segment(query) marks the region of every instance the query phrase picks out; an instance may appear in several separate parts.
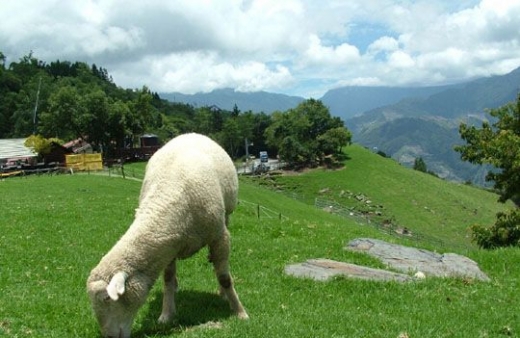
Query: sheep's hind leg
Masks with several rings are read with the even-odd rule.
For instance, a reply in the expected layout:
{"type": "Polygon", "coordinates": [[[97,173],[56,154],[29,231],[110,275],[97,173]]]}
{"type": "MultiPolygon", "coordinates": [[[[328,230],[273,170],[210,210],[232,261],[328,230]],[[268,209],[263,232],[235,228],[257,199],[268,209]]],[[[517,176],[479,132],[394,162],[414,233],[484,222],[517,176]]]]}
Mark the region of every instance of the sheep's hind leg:
{"type": "Polygon", "coordinates": [[[166,268],[164,271],[164,280],[163,299],[162,312],[158,320],[161,323],[166,323],[171,321],[176,311],[174,295],[177,290],[178,285],[176,275],[176,262],[174,259],[166,268]]]}
{"type": "Polygon", "coordinates": [[[233,285],[233,281],[229,269],[229,262],[230,244],[229,233],[226,228],[225,231],[221,239],[214,242],[209,246],[210,252],[210,260],[213,264],[220,288],[220,294],[227,299],[233,312],[241,319],[248,319],[249,317],[242,305],[236,292],[233,285]]]}

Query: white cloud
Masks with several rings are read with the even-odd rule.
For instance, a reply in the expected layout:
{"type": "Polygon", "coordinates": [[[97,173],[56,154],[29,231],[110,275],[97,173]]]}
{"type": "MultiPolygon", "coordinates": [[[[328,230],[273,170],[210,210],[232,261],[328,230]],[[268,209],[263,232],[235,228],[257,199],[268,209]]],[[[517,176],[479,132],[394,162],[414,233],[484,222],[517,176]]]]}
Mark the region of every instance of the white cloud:
{"type": "Polygon", "coordinates": [[[507,72],[520,65],[520,1],[470,0],[415,0],[405,1],[383,0],[332,0],[325,2],[310,0],[180,0],[174,2],[125,0],[78,0],[74,1],[42,0],[0,1],[0,51],[6,55],[9,62],[15,61],[32,50],[37,58],[50,62],[57,60],[83,61],[107,68],[119,86],[134,88],[146,85],[156,91],[179,91],[189,93],[227,87],[243,90],[265,90],[316,97],[335,86],[348,84],[359,85],[377,85],[440,84],[507,72]]]}
{"type": "Polygon", "coordinates": [[[120,81],[131,84],[131,88],[137,88],[145,84],[161,92],[181,92],[186,93],[205,92],[220,88],[229,87],[235,88],[240,91],[257,91],[262,90],[266,87],[281,89],[293,80],[288,69],[279,65],[273,68],[269,68],[263,63],[253,61],[235,64],[224,61],[214,52],[185,52],[187,53],[172,54],[164,56],[150,56],[136,62],[127,63],[125,72],[115,72],[113,76],[116,82],[120,81]]]}
{"type": "Polygon", "coordinates": [[[377,54],[380,52],[394,51],[398,49],[399,47],[399,42],[395,38],[387,36],[382,36],[384,37],[379,38],[372,43],[368,46],[368,53],[373,54],[377,54]]]}
{"type": "Polygon", "coordinates": [[[331,65],[340,65],[358,61],[360,57],[359,51],[355,46],[345,43],[335,46],[323,46],[321,41],[318,36],[312,34],[309,38],[309,45],[305,52],[303,62],[304,63],[319,64],[325,67],[331,65]]]}
{"type": "Polygon", "coordinates": [[[411,68],[415,66],[415,62],[411,56],[405,52],[401,50],[397,50],[399,51],[392,52],[388,58],[388,65],[392,68],[402,69],[405,68],[411,68]]]}

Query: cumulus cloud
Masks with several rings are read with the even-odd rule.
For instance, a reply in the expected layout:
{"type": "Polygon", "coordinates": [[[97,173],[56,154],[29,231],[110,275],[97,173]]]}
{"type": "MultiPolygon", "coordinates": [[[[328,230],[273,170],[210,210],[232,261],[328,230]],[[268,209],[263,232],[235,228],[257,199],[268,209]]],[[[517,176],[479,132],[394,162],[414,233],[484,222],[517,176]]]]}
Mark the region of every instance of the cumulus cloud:
{"type": "Polygon", "coordinates": [[[156,0],[143,1],[131,0],[80,0],[74,1],[42,0],[19,0],[15,1],[0,1],[0,51],[12,62],[32,51],[37,58],[47,62],[59,60],[84,61],[106,67],[119,86],[134,88],[146,85],[155,91],[191,93],[229,87],[244,91],[264,90],[298,95],[319,97],[328,89],[342,85],[425,85],[449,83],[481,76],[506,73],[520,65],[520,3],[512,1],[475,0],[441,1],[417,0],[408,1],[378,0],[329,1],[321,2],[310,0],[182,0],[171,2],[156,0]]]}
{"type": "Polygon", "coordinates": [[[368,46],[368,52],[371,54],[377,54],[380,52],[394,51],[398,49],[399,47],[399,42],[395,38],[387,36],[382,36],[384,37],[379,38],[372,43],[368,46]]]}
{"type": "Polygon", "coordinates": [[[149,56],[135,62],[130,62],[125,65],[125,71],[116,71],[113,76],[128,84],[133,88],[137,88],[145,84],[161,92],[168,92],[179,91],[178,88],[182,88],[182,92],[189,94],[200,92],[208,92],[215,89],[230,87],[242,91],[256,91],[263,90],[267,87],[282,90],[293,81],[289,69],[280,65],[270,68],[264,63],[253,61],[242,62],[234,64],[221,59],[217,52],[195,52],[178,53],[162,56],[149,56]]]}
{"type": "Polygon", "coordinates": [[[347,43],[342,43],[336,46],[324,46],[319,37],[315,35],[311,35],[309,38],[309,45],[305,52],[303,62],[331,65],[339,65],[357,61],[360,57],[359,50],[354,46],[347,43]]]}

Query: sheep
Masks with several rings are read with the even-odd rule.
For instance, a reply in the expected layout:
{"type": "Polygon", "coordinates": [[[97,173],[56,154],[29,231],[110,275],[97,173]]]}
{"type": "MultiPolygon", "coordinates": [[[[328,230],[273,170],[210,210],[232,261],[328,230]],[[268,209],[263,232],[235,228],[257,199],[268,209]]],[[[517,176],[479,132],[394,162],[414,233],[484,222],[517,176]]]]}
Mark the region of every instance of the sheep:
{"type": "Polygon", "coordinates": [[[209,246],[209,259],[213,266],[218,281],[221,296],[227,299],[233,312],[241,319],[247,319],[248,315],[243,307],[235,290],[229,268],[230,236],[228,229],[229,216],[237,205],[238,181],[235,167],[227,153],[216,143],[206,136],[192,133],[175,137],[154,154],[147,165],[134,220],[127,231],[91,272],[87,282],[87,291],[96,317],[104,337],[130,337],[133,320],[138,310],[144,303],[151,288],[162,271],[164,282],[162,312],[158,320],[161,324],[171,322],[175,313],[174,293],[177,287],[176,260],[190,257],[205,246],[209,246]]]}

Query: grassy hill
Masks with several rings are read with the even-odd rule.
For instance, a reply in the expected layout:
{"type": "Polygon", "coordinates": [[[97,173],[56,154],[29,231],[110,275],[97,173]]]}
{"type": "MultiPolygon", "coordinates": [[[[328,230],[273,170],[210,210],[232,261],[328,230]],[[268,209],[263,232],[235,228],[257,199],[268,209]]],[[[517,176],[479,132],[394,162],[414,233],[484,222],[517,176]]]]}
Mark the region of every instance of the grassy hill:
{"type": "MultiPolygon", "coordinates": [[[[246,322],[236,320],[230,314],[227,304],[216,296],[217,285],[204,250],[191,259],[178,262],[180,290],[177,295],[178,317],[173,326],[156,325],[161,305],[161,282],[156,285],[134,323],[133,337],[397,337],[406,333],[408,337],[506,337],[520,334],[520,321],[516,309],[520,299],[518,292],[520,249],[503,249],[489,252],[480,250],[469,244],[465,230],[468,224],[477,221],[490,224],[496,211],[504,207],[495,203],[496,195],[468,186],[452,184],[406,168],[357,146],[346,148],[349,158],[344,169],[335,171],[315,170],[301,174],[260,181],[241,178],[240,203],[231,220],[233,248],[231,264],[237,290],[252,319],[246,322]],[[316,196],[340,202],[357,210],[367,206],[352,196],[362,194],[383,209],[383,217],[391,216],[411,229],[434,234],[446,243],[443,247],[433,248],[441,252],[457,250],[477,261],[493,282],[487,283],[464,280],[428,278],[422,282],[402,284],[339,279],[325,283],[297,279],[283,275],[285,264],[321,257],[382,268],[381,263],[365,255],[342,250],[345,242],[358,237],[373,237],[432,249],[432,244],[387,235],[370,226],[361,225],[354,219],[343,218],[310,205],[316,196]],[[262,188],[259,183],[282,191],[262,188]],[[299,200],[286,195],[292,192],[299,200]]],[[[132,220],[140,187],[140,181],[97,175],[61,175],[6,179],[0,182],[1,201],[0,270],[0,337],[98,337],[98,331],[85,291],[85,282],[90,270],[125,231],[132,220]]],[[[142,163],[126,168],[126,175],[142,176],[142,163]]]]}
{"type": "Polygon", "coordinates": [[[358,145],[352,145],[345,150],[350,158],[343,169],[334,171],[319,169],[296,175],[287,175],[266,179],[252,179],[259,183],[286,193],[293,193],[308,204],[314,204],[316,197],[333,201],[350,208],[353,212],[362,211],[375,222],[382,222],[392,220],[397,224],[410,230],[429,235],[439,239],[448,247],[471,247],[468,228],[472,224],[492,225],[496,212],[504,209],[504,205],[497,203],[498,196],[485,190],[463,184],[445,181],[428,174],[412,170],[401,165],[392,159],[382,157],[358,145]]]}

